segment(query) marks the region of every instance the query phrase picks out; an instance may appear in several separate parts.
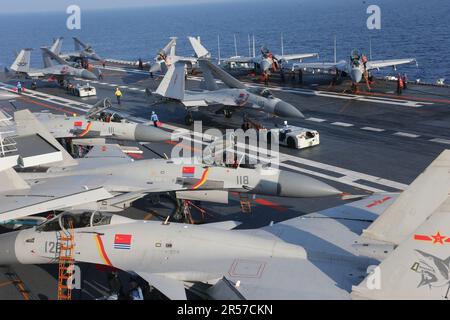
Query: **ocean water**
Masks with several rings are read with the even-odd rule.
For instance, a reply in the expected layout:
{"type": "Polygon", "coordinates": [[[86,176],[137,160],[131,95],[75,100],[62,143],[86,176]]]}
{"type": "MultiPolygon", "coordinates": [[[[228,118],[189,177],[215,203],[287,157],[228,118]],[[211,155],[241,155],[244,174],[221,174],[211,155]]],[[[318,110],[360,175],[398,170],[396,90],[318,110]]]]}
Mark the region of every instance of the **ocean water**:
{"type": "MultiPolygon", "coordinates": [[[[32,65],[38,67],[43,65],[39,47],[51,44],[53,37],[64,36],[63,51],[73,50],[72,35],[91,43],[101,57],[134,60],[140,57],[145,60],[151,60],[157,51],[167,43],[170,36],[178,36],[177,53],[181,55],[194,55],[186,36],[191,35],[200,36],[203,44],[216,56],[218,51],[217,37],[220,36],[221,57],[234,55],[233,34],[237,37],[238,55],[249,55],[248,34],[255,34],[257,51],[264,44],[275,53],[281,53],[280,34],[284,35],[284,53],[319,52],[321,61],[333,61],[333,37],[337,37],[337,59],[347,59],[352,49],[357,47],[369,54],[369,39],[372,40],[372,59],[384,59],[408,57],[416,57],[420,66],[403,66],[401,70],[407,72],[409,78],[432,82],[439,78],[446,78],[450,83],[450,37],[448,20],[450,16],[450,1],[446,0],[291,0],[266,1],[244,0],[227,3],[153,7],[137,9],[110,9],[90,11],[82,10],[82,30],[67,30],[66,25],[67,14],[63,11],[33,14],[0,14],[0,64],[9,66],[14,59],[14,50],[33,47],[32,65]],[[366,10],[371,3],[381,7],[381,30],[368,30],[366,26],[367,15],[366,10]]],[[[393,73],[391,68],[383,73],[393,73]]]]}

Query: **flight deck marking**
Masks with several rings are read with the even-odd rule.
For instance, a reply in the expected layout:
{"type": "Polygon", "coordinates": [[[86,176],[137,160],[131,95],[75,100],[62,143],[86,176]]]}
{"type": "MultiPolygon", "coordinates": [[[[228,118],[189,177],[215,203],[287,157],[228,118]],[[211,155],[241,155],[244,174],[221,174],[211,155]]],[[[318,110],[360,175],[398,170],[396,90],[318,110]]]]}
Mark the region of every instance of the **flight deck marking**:
{"type": "Polygon", "coordinates": [[[324,119],[311,117],[309,118],[304,119],[310,121],[315,122],[319,122],[319,123],[327,121],[324,119]]]}
{"type": "Polygon", "coordinates": [[[438,138],[433,138],[435,139],[431,139],[428,141],[432,142],[444,144],[446,144],[450,145],[450,140],[446,139],[438,138]]]}
{"type": "Polygon", "coordinates": [[[273,202],[266,199],[260,198],[256,198],[258,199],[253,200],[257,203],[264,206],[267,206],[280,212],[284,212],[288,210],[288,209],[278,204],[273,202]]]}
{"type": "Polygon", "coordinates": [[[404,137],[412,138],[416,138],[420,137],[420,135],[408,133],[402,132],[397,132],[392,135],[394,135],[404,137]]]}
{"type": "Polygon", "coordinates": [[[334,122],[330,124],[332,125],[346,127],[351,127],[355,125],[351,124],[342,122],[334,122]]]}
{"type": "Polygon", "coordinates": [[[378,205],[382,204],[387,201],[391,199],[393,197],[387,196],[382,199],[373,201],[373,202],[365,206],[368,208],[371,208],[378,205]]]}
{"type": "Polygon", "coordinates": [[[363,130],[377,132],[382,132],[386,130],[384,129],[376,128],[372,127],[362,127],[361,129],[363,130]]]}

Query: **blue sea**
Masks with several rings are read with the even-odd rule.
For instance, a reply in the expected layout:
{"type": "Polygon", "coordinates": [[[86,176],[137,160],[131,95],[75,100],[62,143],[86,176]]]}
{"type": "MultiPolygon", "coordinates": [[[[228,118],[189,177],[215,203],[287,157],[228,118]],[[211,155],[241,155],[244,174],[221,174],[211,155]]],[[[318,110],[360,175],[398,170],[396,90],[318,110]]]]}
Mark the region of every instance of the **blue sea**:
{"type": "MultiPolygon", "coordinates": [[[[369,39],[372,39],[372,59],[384,59],[408,57],[416,57],[420,66],[407,66],[400,70],[407,72],[410,79],[420,78],[424,81],[434,82],[439,78],[445,78],[450,82],[450,37],[448,20],[450,16],[450,2],[446,0],[318,0],[236,1],[221,3],[153,7],[128,9],[82,10],[81,30],[67,30],[66,25],[66,11],[28,14],[0,14],[0,64],[9,66],[14,59],[14,50],[28,47],[35,48],[32,59],[33,66],[39,67],[42,63],[39,47],[51,44],[53,38],[60,36],[65,38],[63,51],[73,50],[72,36],[77,36],[93,45],[99,55],[108,58],[135,60],[139,58],[151,60],[157,51],[167,43],[170,36],[178,36],[177,54],[192,55],[193,53],[186,36],[191,35],[200,36],[203,44],[216,56],[218,51],[217,39],[220,35],[221,57],[235,55],[233,35],[237,37],[238,55],[249,55],[248,34],[255,34],[257,50],[264,44],[275,53],[281,53],[280,34],[284,36],[284,53],[318,52],[322,61],[333,61],[333,38],[337,38],[337,59],[347,59],[352,49],[357,47],[369,54],[369,39]],[[381,30],[368,30],[366,26],[367,15],[366,10],[371,3],[381,7],[381,30]]],[[[391,68],[384,73],[393,73],[391,68]]]]}

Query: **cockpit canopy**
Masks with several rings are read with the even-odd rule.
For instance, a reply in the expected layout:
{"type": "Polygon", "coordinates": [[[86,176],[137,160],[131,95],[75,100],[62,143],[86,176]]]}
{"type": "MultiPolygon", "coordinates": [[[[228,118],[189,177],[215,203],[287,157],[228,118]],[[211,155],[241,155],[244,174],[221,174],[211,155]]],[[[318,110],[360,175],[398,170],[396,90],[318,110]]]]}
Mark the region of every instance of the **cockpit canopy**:
{"type": "Polygon", "coordinates": [[[107,213],[95,212],[90,211],[84,212],[74,213],[64,212],[45,222],[37,227],[36,231],[48,232],[53,231],[60,231],[69,228],[71,224],[73,229],[105,225],[109,225],[111,222],[112,215],[107,213]]]}
{"type": "Polygon", "coordinates": [[[261,96],[265,98],[273,98],[273,95],[269,89],[265,88],[250,88],[249,91],[254,94],[261,96]]]}

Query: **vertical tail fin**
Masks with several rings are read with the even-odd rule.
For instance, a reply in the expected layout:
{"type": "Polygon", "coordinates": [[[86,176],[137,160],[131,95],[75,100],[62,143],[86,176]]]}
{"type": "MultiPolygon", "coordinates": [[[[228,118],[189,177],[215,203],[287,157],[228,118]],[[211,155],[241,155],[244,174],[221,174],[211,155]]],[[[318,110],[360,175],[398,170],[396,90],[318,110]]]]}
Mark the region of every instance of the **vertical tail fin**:
{"type": "Polygon", "coordinates": [[[177,62],[172,64],[169,68],[157,89],[155,93],[163,97],[174,99],[182,101],[184,99],[185,83],[185,63],[181,62],[177,62]]]}
{"type": "Polygon", "coordinates": [[[176,44],[177,37],[171,37],[169,42],[164,48],[160,50],[157,57],[162,53],[167,56],[169,55],[171,56],[175,56],[176,44]]]}
{"type": "Polygon", "coordinates": [[[447,194],[446,200],[430,216],[426,221],[403,241],[364,281],[352,289],[352,297],[358,299],[421,299],[444,299],[448,300],[450,291],[450,199],[447,194]]]}
{"type": "Polygon", "coordinates": [[[363,232],[363,236],[374,239],[393,243],[399,246],[360,284],[353,288],[352,297],[357,298],[382,299],[448,299],[450,291],[450,150],[444,150],[430,165],[369,228],[363,232]]]}
{"type": "Polygon", "coordinates": [[[63,41],[63,37],[56,38],[50,49],[53,53],[59,56],[61,52],[62,43],[63,41]]]}
{"type": "Polygon", "coordinates": [[[397,201],[386,210],[369,228],[364,231],[363,236],[370,238],[395,244],[399,244],[431,215],[447,198],[450,191],[450,150],[445,150],[439,155],[423,173],[419,175],[409,187],[400,196],[397,201]]]}
{"type": "Polygon", "coordinates": [[[45,47],[41,47],[42,52],[44,61],[44,64],[48,59],[56,61],[57,64],[64,65],[68,65],[68,62],[64,60],[50,50],[49,48],[45,47]]]}
{"type": "Polygon", "coordinates": [[[208,58],[211,56],[209,52],[200,42],[197,38],[193,37],[188,37],[189,40],[194,50],[197,57],[198,58],[208,58]]]}
{"type": "Polygon", "coordinates": [[[207,90],[213,91],[218,90],[218,86],[210,69],[209,69],[205,60],[199,59],[198,61],[200,67],[202,71],[202,75],[204,79],[204,83],[206,87],[207,90]]]}
{"type": "Polygon", "coordinates": [[[32,49],[27,48],[29,49],[22,49],[17,56],[15,60],[11,66],[10,69],[17,72],[28,72],[30,69],[30,63],[31,53],[32,49]]]}
{"type": "Polygon", "coordinates": [[[43,51],[42,50],[42,55],[44,68],[48,68],[52,66],[53,66],[53,62],[50,56],[43,51]]]}
{"type": "Polygon", "coordinates": [[[84,50],[88,48],[88,46],[82,42],[79,38],[75,37],[73,37],[74,43],[75,52],[76,51],[80,51],[84,50]]]}
{"type": "Polygon", "coordinates": [[[210,61],[202,59],[199,59],[200,68],[202,69],[202,72],[209,72],[215,77],[218,79],[222,80],[227,86],[231,88],[244,89],[248,89],[247,86],[229,74],[224,70],[210,62],[210,61]]]}

